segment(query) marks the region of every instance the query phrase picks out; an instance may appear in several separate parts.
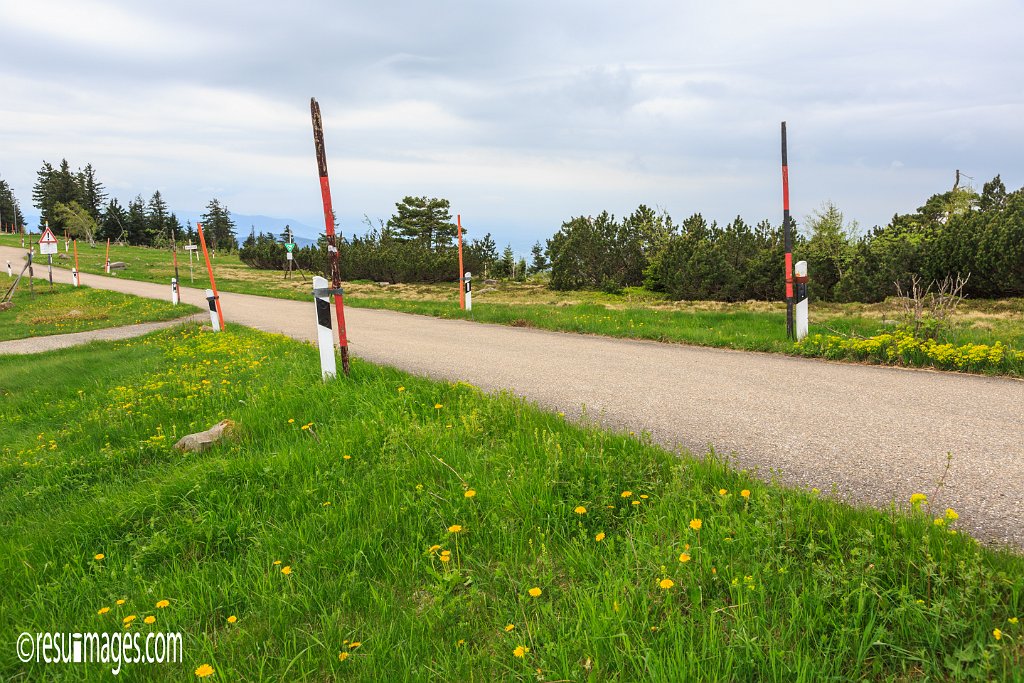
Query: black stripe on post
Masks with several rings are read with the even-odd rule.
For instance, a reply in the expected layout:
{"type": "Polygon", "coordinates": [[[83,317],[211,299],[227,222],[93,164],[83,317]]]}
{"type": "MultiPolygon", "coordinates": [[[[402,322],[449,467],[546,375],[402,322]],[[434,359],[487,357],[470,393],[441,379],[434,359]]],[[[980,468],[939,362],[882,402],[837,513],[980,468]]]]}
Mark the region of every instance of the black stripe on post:
{"type": "Polygon", "coordinates": [[[317,324],[328,329],[332,328],[331,314],[329,301],[318,297],[315,300],[316,306],[317,324]]]}

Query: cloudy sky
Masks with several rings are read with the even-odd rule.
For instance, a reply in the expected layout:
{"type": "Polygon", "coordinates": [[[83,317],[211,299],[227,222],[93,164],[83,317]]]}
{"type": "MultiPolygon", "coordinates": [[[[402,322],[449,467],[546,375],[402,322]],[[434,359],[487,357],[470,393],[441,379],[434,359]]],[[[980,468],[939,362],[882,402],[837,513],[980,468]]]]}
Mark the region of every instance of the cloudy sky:
{"type": "Polygon", "coordinates": [[[1013,190],[1024,183],[1023,4],[1017,0],[808,2],[603,2],[502,1],[336,2],[137,2],[0,0],[4,58],[0,64],[0,176],[12,184],[27,214],[31,212],[31,187],[41,162],[67,158],[74,168],[92,162],[110,192],[123,201],[160,190],[174,211],[197,212],[215,195],[235,213],[284,217],[323,227],[309,116],[309,97],[321,101],[335,206],[345,232],[360,230],[362,215],[387,219],[398,199],[409,194],[447,197],[476,236],[488,230],[523,253],[574,214],[627,213],[641,203],[664,208],[678,220],[698,210],[713,219],[780,220],[779,121],[788,120],[793,208],[799,220],[827,199],[865,226],[886,222],[894,213],[914,210],[931,194],[952,187],[955,168],[974,178],[977,189],[998,172],[1013,190]]]}

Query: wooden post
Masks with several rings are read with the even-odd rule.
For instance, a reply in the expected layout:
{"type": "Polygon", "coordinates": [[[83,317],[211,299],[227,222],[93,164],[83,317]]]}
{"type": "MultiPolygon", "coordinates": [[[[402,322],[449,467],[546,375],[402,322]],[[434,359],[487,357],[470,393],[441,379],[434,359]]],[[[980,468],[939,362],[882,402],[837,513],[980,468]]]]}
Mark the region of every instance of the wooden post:
{"type": "Polygon", "coordinates": [[[785,276],[787,315],[787,326],[786,331],[788,339],[795,339],[794,322],[794,292],[792,250],[792,232],[789,199],[788,163],[786,122],[781,123],[783,199],[784,219],[783,223],[785,259],[785,276]]]}

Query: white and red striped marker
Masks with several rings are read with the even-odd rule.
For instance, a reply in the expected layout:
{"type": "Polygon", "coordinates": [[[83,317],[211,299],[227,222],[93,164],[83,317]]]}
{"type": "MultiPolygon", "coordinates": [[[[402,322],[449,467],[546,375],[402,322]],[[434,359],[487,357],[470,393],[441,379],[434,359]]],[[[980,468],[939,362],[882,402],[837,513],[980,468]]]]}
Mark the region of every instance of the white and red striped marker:
{"type": "Polygon", "coordinates": [[[800,341],[808,335],[809,323],[809,319],[807,285],[808,281],[807,265],[807,261],[799,261],[795,265],[796,298],[795,313],[796,340],[800,341]]]}
{"type": "Polygon", "coordinates": [[[314,276],[312,280],[317,322],[317,335],[323,381],[337,377],[336,359],[334,349],[334,338],[332,328],[330,297],[335,291],[328,288],[329,283],[324,277],[314,276]]]}
{"type": "Polygon", "coordinates": [[[73,278],[73,283],[76,288],[80,285],[80,277],[78,267],[77,244],[77,239],[74,242],[74,264],[72,272],[73,278]]]}
{"type": "Polygon", "coordinates": [[[177,305],[180,300],[178,288],[178,282],[176,277],[172,277],[171,282],[171,300],[173,305],[177,305]]]}
{"type": "Polygon", "coordinates": [[[464,277],[465,303],[465,310],[470,311],[472,310],[472,292],[471,287],[472,273],[467,271],[464,277]]]}
{"type": "Polygon", "coordinates": [[[214,293],[212,289],[206,289],[206,297],[209,303],[212,327],[214,332],[221,332],[221,327],[218,312],[217,301],[218,297],[214,293]]]}

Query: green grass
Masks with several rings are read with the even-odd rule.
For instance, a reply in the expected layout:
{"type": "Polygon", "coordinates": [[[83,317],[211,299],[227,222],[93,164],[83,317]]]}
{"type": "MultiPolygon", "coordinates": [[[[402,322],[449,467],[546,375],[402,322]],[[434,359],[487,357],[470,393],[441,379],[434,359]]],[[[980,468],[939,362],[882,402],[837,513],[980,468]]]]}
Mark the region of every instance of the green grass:
{"type": "MultiPolygon", "coordinates": [[[[475,285],[473,312],[460,311],[456,283],[381,287],[372,282],[344,283],[348,306],[383,309],[433,316],[562,331],[747,350],[808,355],[840,360],[855,360],[946,368],[922,356],[901,355],[899,359],[867,358],[809,347],[797,348],[785,336],[785,304],[780,302],[670,302],[661,294],[630,287],[621,294],[597,292],[554,292],[540,282],[475,285]]],[[[967,301],[940,340],[956,345],[974,344],[993,345],[997,342],[1016,352],[1024,352],[1024,298],[998,301],[967,301]]],[[[870,304],[812,303],[810,334],[869,337],[892,331],[898,312],[894,303],[870,304]]],[[[280,272],[255,270],[242,263],[235,254],[220,253],[213,263],[219,290],[308,301],[312,285],[298,276],[285,281],[280,272]]],[[[168,282],[173,269],[169,250],[111,246],[111,260],[131,264],[116,276],[155,282],[168,282]]],[[[80,244],[80,264],[84,273],[102,273],[105,244],[94,250],[80,244]]],[[[185,255],[179,265],[183,285],[205,286],[206,270],[199,254],[195,263],[196,283],[190,282],[185,255]]],[[[1024,364],[1003,364],[974,371],[1021,375],[1024,364]]],[[[0,244],[14,245],[15,236],[0,236],[0,244]]]]}
{"type": "MultiPolygon", "coordinates": [[[[645,439],[573,425],[509,396],[485,396],[469,385],[432,382],[356,360],[351,378],[323,384],[314,347],[235,326],[219,336],[189,326],[130,340],[23,358],[0,358],[0,391],[5,437],[0,449],[1,613],[9,643],[20,631],[120,631],[123,616],[137,615],[132,631],[182,631],[186,662],[178,665],[124,665],[123,680],[182,680],[206,662],[225,680],[751,680],[1020,680],[1024,656],[1022,626],[1007,621],[1024,613],[1024,557],[987,548],[930,520],[943,512],[856,509],[731,470],[713,455],[700,459],[667,452],[645,439]],[[170,448],[175,439],[228,417],[238,422],[240,438],[200,454],[180,454],[170,448]]],[[[106,669],[97,665],[21,665],[9,645],[0,649],[0,678],[99,678],[106,669]]]]}
{"type": "Polygon", "coordinates": [[[46,279],[37,280],[33,295],[26,276],[22,281],[14,297],[14,307],[0,312],[0,341],[38,336],[78,332],[139,323],[168,320],[199,312],[198,308],[184,303],[174,307],[170,302],[149,299],[83,286],[77,288],[66,284],[54,284],[52,292],[46,279]]]}

